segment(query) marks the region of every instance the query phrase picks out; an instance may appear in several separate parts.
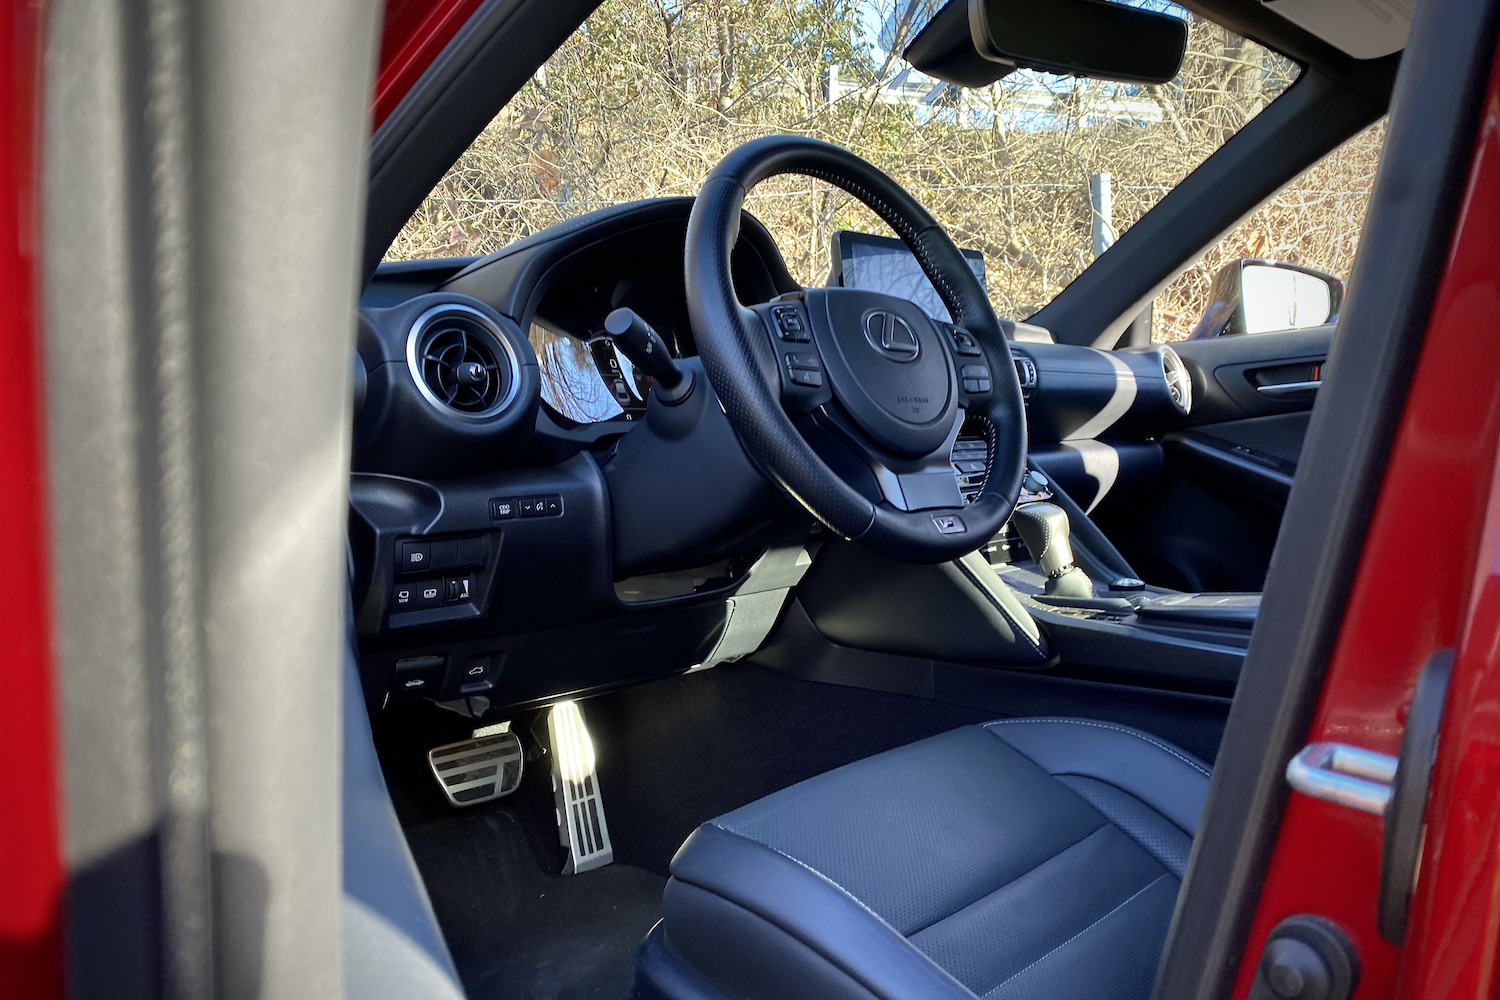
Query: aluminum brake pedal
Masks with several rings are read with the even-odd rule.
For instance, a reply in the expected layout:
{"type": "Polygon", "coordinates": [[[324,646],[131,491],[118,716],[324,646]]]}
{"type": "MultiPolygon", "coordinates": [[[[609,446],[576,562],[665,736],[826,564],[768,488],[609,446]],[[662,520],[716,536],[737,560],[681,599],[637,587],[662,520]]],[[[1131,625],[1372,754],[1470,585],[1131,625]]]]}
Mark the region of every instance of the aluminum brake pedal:
{"type": "Polygon", "coordinates": [[[488,802],[512,793],[519,787],[523,771],[524,760],[520,740],[513,732],[498,732],[434,748],[428,751],[429,764],[440,786],[452,805],[466,807],[488,802]]]}

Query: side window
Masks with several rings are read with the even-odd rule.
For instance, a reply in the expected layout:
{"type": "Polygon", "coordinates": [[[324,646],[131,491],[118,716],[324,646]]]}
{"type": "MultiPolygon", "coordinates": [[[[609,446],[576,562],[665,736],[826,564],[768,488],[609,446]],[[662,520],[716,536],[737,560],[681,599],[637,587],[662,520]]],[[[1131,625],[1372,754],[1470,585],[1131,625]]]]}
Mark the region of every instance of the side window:
{"type": "Polygon", "coordinates": [[[1157,343],[1231,335],[1262,334],[1320,326],[1336,319],[1345,293],[1386,132],[1384,118],[1328,155],[1272,198],[1159,294],[1151,310],[1151,340],[1157,343]]]}

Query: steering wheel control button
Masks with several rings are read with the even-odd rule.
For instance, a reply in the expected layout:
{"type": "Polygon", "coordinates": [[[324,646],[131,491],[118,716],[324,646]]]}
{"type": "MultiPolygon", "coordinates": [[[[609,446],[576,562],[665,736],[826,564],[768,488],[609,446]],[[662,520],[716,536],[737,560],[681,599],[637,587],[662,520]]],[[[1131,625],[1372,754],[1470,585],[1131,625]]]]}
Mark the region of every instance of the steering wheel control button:
{"type": "Polygon", "coordinates": [[[810,354],[790,353],[785,356],[786,363],[789,367],[795,367],[812,368],[817,369],[821,367],[821,361],[817,354],[810,354]]]}
{"type": "Polygon", "coordinates": [[[984,394],[991,391],[990,371],[985,365],[962,365],[960,372],[964,391],[971,394],[984,394]]]}
{"type": "Polygon", "coordinates": [[[422,656],[398,660],[395,664],[389,694],[389,702],[411,704],[425,697],[437,697],[443,681],[445,658],[441,656],[422,656]]]}
{"type": "Polygon", "coordinates": [[[803,343],[811,341],[808,326],[796,305],[780,305],[773,307],[772,312],[778,335],[784,342],[803,343]]]}
{"type": "Polygon", "coordinates": [[[823,383],[823,375],[820,369],[794,367],[789,369],[788,375],[791,382],[796,385],[815,388],[821,387],[823,383]]]}
{"type": "Polygon", "coordinates": [[[878,353],[890,360],[900,363],[915,361],[920,353],[920,344],[915,332],[906,319],[890,311],[876,310],[866,315],[864,323],[866,338],[878,353]]]}
{"type": "Polygon", "coordinates": [[[427,572],[431,565],[431,543],[423,542],[405,541],[400,544],[398,558],[398,569],[405,573],[427,572]]]}
{"type": "Polygon", "coordinates": [[[497,498],[490,501],[491,518],[495,520],[509,519],[516,516],[516,504],[514,500],[497,498]]]}
{"type": "Polygon", "coordinates": [[[967,529],[961,518],[956,515],[933,515],[932,519],[939,532],[944,535],[964,533],[967,529]]]}
{"type": "Polygon", "coordinates": [[[559,495],[549,495],[543,498],[544,512],[545,516],[559,516],[563,513],[562,500],[559,495]]]}
{"type": "Polygon", "coordinates": [[[949,333],[956,354],[966,357],[982,357],[982,352],[977,342],[969,332],[961,328],[952,328],[949,333]]]}

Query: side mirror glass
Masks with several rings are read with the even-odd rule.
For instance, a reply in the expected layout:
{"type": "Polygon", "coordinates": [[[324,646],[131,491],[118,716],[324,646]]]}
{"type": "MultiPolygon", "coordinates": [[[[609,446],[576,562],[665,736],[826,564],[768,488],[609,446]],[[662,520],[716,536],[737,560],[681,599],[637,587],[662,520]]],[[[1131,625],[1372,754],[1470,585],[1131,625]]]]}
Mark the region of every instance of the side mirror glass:
{"type": "Polygon", "coordinates": [[[1342,279],[1328,273],[1284,262],[1243,258],[1230,262],[1220,269],[1213,282],[1209,306],[1189,339],[1199,339],[1227,335],[1251,334],[1305,329],[1335,322],[1345,293],[1342,279]]]}

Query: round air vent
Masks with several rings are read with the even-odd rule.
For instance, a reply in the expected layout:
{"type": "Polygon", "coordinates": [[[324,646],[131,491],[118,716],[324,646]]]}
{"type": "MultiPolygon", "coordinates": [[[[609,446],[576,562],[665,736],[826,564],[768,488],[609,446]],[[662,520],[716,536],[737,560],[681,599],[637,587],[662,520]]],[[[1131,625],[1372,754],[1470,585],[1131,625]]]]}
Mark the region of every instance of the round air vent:
{"type": "Polygon", "coordinates": [[[518,367],[514,352],[493,322],[476,309],[458,303],[439,305],[418,317],[408,337],[407,361],[420,393],[433,405],[467,419],[485,418],[503,410],[515,396],[518,382],[518,367]]]}
{"type": "Polygon", "coordinates": [[[1180,357],[1171,347],[1163,345],[1160,349],[1160,355],[1164,375],[1170,395],[1176,408],[1185,415],[1190,412],[1192,404],[1192,382],[1190,374],[1180,357]]]}

